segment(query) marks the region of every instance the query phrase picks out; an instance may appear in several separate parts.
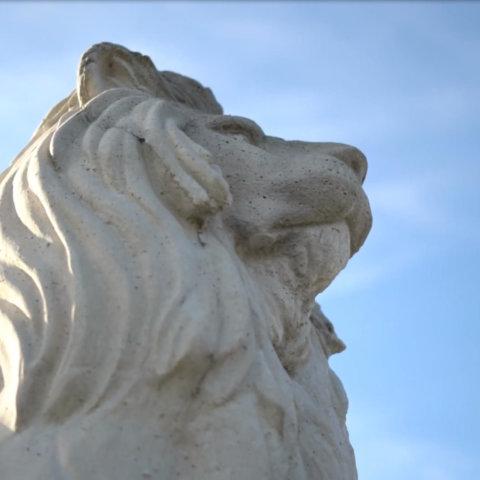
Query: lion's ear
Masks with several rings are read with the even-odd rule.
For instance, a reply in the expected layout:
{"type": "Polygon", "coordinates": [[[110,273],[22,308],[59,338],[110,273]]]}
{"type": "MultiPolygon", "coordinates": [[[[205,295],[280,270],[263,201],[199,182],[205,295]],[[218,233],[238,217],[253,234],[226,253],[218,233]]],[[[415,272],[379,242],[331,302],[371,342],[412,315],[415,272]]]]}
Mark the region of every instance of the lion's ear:
{"type": "Polygon", "coordinates": [[[173,145],[178,163],[182,169],[199,188],[189,190],[188,193],[190,200],[190,208],[194,217],[197,212],[213,213],[222,209],[230,204],[232,200],[229,186],[225,179],[219,167],[213,163],[213,159],[210,153],[201,146],[193,141],[179,128],[174,120],[170,119],[166,124],[166,131],[173,145]]]}
{"type": "Polygon", "coordinates": [[[155,95],[158,81],[156,68],[150,58],[139,53],[131,51],[121,46],[109,43],[101,43],[93,46],[83,54],[79,66],[77,78],[77,93],[80,106],[83,107],[87,102],[106,90],[120,87],[137,89],[155,95]]]}
{"type": "Polygon", "coordinates": [[[231,203],[231,196],[228,184],[224,178],[220,169],[214,162],[212,154],[187,136],[178,125],[178,119],[169,117],[165,119],[164,129],[152,129],[147,127],[144,132],[146,148],[151,148],[155,156],[155,161],[146,163],[150,174],[150,180],[154,186],[155,190],[162,191],[172,207],[186,219],[203,222],[206,217],[223,209],[231,203]]]}

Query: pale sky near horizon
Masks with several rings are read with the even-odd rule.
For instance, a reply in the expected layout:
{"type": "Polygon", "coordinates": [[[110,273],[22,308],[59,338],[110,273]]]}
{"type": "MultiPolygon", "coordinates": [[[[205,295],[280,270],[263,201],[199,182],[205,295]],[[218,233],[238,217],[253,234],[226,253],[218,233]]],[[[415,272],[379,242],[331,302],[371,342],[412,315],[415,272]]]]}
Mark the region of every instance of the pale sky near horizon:
{"type": "Polygon", "coordinates": [[[475,480],[480,478],[480,352],[479,244],[480,240],[480,3],[470,2],[304,2],[228,2],[119,3],[1,2],[0,43],[0,166],[3,170],[23,146],[48,110],[74,88],[76,67],[81,53],[94,43],[107,40],[150,55],[159,70],[179,71],[211,87],[226,112],[253,118],[269,134],[287,138],[350,143],[362,149],[369,159],[369,172],[365,186],[373,207],[374,227],[363,248],[318,300],[349,348],[331,361],[350,397],[348,425],[357,460],[360,480],[475,480]]]}

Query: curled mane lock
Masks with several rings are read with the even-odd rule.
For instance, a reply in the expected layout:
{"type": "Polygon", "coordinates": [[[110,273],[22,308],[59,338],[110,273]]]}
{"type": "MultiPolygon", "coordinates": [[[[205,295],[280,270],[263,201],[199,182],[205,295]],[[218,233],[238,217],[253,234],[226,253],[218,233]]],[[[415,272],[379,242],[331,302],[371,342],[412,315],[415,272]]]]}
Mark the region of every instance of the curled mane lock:
{"type": "Polygon", "coordinates": [[[205,292],[195,288],[190,269],[200,268],[201,260],[190,259],[188,270],[184,255],[192,249],[197,225],[230,203],[229,187],[208,152],[181,131],[184,120],[175,109],[164,100],[131,88],[113,88],[101,92],[82,106],[64,111],[48,129],[41,127],[30,146],[20,155],[2,180],[0,190],[0,243],[0,298],[2,331],[9,333],[1,338],[0,360],[2,377],[0,400],[0,415],[5,417],[4,424],[18,430],[35,419],[45,417],[60,421],[79,411],[95,410],[106,398],[121,397],[134,383],[122,382],[118,375],[139,370],[141,365],[163,365],[156,375],[165,374],[189,353],[190,342],[213,344],[204,348],[213,352],[219,326],[189,325],[188,318],[176,319],[176,309],[183,303],[205,303],[199,309],[213,308],[204,298],[205,292]],[[143,350],[138,348],[139,344],[151,346],[143,350]]]}

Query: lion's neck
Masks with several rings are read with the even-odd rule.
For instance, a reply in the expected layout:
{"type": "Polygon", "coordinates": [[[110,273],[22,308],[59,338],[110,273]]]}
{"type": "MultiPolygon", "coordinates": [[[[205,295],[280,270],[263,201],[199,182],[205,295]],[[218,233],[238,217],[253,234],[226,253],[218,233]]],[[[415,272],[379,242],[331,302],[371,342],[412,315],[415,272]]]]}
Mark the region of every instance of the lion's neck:
{"type": "Polygon", "coordinates": [[[306,360],[308,352],[308,342],[311,326],[309,318],[314,302],[315,294],[309,270],[307,249],[301,243],[285,244],[276,247],[273,252],[257,252],[253,255],[247,257],[246,264],[251,277],[263,296],[271,314],[271,336],[272,342],[285,368],[290,371],[306,360]]]}
{"type": "Polygon", "coordinates": [[[322,257],[322,251],[317,248],[319,233],[318,228],[312,229],[305,227],[279,234],[271,248],[263,248],[252,251],[246,244],[245,239],[240,239],[231,232],[224,228],[224,223],[216,224],[214,220],[205,226],[230,253],[232,259],[241,260],[238,265],[246,284],[250,284],[248,291],[258,299],[258,303],[264,306],[263,314],[266,318],[264,324],[271,341],[282,363],[287,370],[292,370],[307,359],[308,351],[308,342],[311,332],[311,324],[309,319],[314,303],[315,295],[326,286],[322,274],[322,268],[325,263],[322,257]]]}

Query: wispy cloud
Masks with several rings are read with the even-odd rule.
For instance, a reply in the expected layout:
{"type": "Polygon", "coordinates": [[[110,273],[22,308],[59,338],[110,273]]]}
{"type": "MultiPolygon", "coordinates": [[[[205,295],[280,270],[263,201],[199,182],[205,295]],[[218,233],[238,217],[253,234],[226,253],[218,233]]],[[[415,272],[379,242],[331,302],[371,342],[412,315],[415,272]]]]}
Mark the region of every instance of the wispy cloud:
{"type": "Polygon", "coordinates": [[[440,186],[436,181],[428,176],[421,178],[412,174],[412,178],[404,178],[388,180],[369,186],[369,194],[373,208],[377,213],[393,217],[398,220],[424,227],[438,227],[445,219],[445,211],[438,205],[433,204],[432,197],[440,186]]]}
{"type": "Polygon", "coordinates": [[[351,260],[346,269],[341,272],[334,280],[332,284],[321,294],[321,302],[337,299],[341,297],[345,298],[350,294],[368,289],[377,288],[380,283],[411,268],[422,256],[422,252],[418,250],[391,251],[382,256],[376,248],[376,254],[372,258],[368,255],[362,255],[361,261],[351,260]]]}
{"type": "MultiPolygon", "coordinates": [[[[232,98],[235,103],[228,105],[235,110],[241,109],[243,114],[252,116],[259,120],[268,132],[279,136],[316,141],[348,141],[367,145],[403,141],[420,141],[419,137],[438,133],[442,134],[455,132],[476,119],[480,103],[480,89],[454,85],[449,85],[407,93],[398,92],[383,84],[381,85],[372,80],[365,88],[379,91],[374,97],[356,86],[357,96],[352,96],[347,93],[353,86],[337,84],[334,77],[331,82],[323,81],[314,87],[296,84],[294,79],[290,80],[291,86],[285,85],[280,89],[270,86],[265,82],[242,96],[242,103],[238,103],[232,98]]],[[[322,77],[318,72],[311,78],[322,77]]],[[[257,77],[262,80],[262,70],[257,77]]],[[[432,153],[437,147],[432,144],[432,153]]]]}
{"type": "Polygon", "coordinates": [[[445,261],[445,255],[450,256],[452,246],[476,244],[480,238],[478,223],[480,216],[480,208],[474,206],[469,209],[462,205],[470,194],[470,203],[475,203],[473,199],[478,198],[479,171],[470,170],[467,179],[463,169],[439,169],[430,171],[410,172],[409,176],[387,179],[369,184],[367,190],[373,210],[374,225],[366,244],[332,283],[321,295],[322,301],[344,298],[352,293],[381,288],[383,284],[437,257],[445,261]],[[439,238],[438,242],[432,242],[432,238],[439,238]],[[391,235],[395,230],[395,238],[391,235]]]}
{"type": "Polygon", "coordinates": [[[374,412],[370,407],[357,408],[349,413],[348,422],[352,443],[355,449],[359,473],[359,477],[371,480],[441,480],[457,480],[461,478],[477,478],[480,473],[480,462],[477,456],[464,451],[456,445],[442,439],[433,438],[426,431],[424,435],[401,434],[405,429],[398,417],[393,412],[387,413],[374,412]]]}
{"type": "Polygon", "coordinates": [[[460,234],[459,230],[469,229],[469,224],[475,224],[479,220],[472,217],[473,213],[460,204],[469,203],[465,196],[478,196],[478,181],[480,181],[480,168],[472,168],[467,171],[459,161],[456,168],[442,169],[434,166],[425,171],[412,171],[406,176],[383,180],[368,185],[368,192],[374,213],[414,227],[438,232],[460,234]]]}

